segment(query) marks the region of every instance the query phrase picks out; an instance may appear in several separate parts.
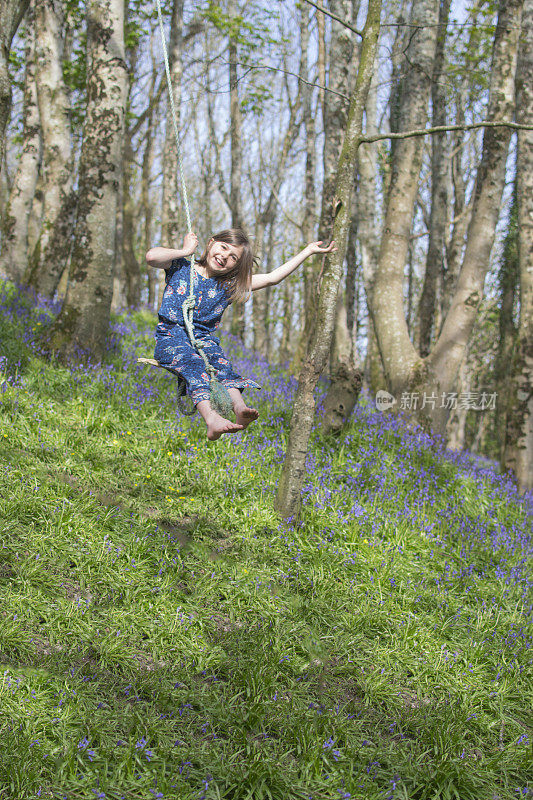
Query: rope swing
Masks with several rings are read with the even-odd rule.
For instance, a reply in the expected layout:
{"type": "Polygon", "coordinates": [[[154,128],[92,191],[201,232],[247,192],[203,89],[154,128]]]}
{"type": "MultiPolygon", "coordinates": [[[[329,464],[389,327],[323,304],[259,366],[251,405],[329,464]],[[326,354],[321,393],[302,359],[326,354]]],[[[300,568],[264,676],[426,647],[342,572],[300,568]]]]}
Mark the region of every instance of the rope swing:
{"type": "MultiPolygon", "coordinates": [[[[232,404],[230,396],[226,388],[218,381],[215,370],[209,362],[201,345],[197,342],[193,328],[193,316],[196,300],[194,292],[195,264],[194,252],[190,258],[190,280],[189,295],[184,301],[182,308],[185,327],[192,346],[203,360],[210,379],[211,404],[216,411],[226,418],[232,412],[232,404]]],[[[159,25],[162,45],[173,126],[176,143],[182,196],[186,217],[187,229],[190,233],[192,230],[188,197],[183,168],[176,113],[173,94],[168,55],[165,38],[160,0],[156,0],[159,25]]],[[[183,398],[186,393],[186,383],[183,377],[178,374],[178,407],[181,412],[189,416],[195,413],[195,408],[188,410],[183,406],[183,398]]],[[[176,376],[172,369],[165,367],[153,359],[138,358],[138,363],[146,363],[166,369],[176,376]]]]}

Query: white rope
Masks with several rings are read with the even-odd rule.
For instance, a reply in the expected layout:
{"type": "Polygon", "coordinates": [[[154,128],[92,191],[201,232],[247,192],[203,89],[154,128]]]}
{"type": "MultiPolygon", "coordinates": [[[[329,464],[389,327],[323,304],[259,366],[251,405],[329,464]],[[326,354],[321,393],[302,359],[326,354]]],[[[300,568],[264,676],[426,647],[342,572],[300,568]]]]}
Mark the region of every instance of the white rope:
{"type": "MultiPolygon", "coordinates": [[[[192,230],[189,206],[180,147],[176,111],[174,101],[170,70],[164,30],[160,0],[156,0],[158,17],[161,37],[167,82],[173,126],[176,143],[182,195],[185,211],[188,232],[192,230]]],[[[194,254],[191,254],[189,295],[183,304],[183,313],[185,326],[192,345],[201,356],[208,371],[213,379],[217,373],[209,362],[201,346],[197,344],[193,329],[193,316],[195,304],[194,285],[195,270],[194,265],[195,261],[194,254]]]]}

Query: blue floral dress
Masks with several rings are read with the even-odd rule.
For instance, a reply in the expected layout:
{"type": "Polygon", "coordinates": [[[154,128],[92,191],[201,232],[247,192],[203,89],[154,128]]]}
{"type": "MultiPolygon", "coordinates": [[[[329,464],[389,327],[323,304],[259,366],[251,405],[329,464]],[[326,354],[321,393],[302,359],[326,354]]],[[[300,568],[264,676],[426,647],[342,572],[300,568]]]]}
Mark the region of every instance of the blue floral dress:
{"type": "MultiPolygon", "coordinates": [[[[190,281],[190,262],[181,258],[173,260],[170,268],[166,270],[166,285],[160,310],[158,315],[159,319],[155,334],[156,342],[154,357],[158,362],[184,378],[187,384],[187,389],[195,405],[202,400],[210,400],[209,379],[203,359],[192,347],[185,327],[182,306],[189,293],[190,281]]],[[[205,278],[195,271],[194,278],[194,289],[196,303],[193,314],[193,328],[196,339],[203,348],[207,358],[216,371],[218,380],[227,388],[261,388],[255,381],[243,378],[236,373],[220,347],[220,341],[213,333],[219,326],[223,312],[229,304],[223,285],[214,278],[205,278]]]]}

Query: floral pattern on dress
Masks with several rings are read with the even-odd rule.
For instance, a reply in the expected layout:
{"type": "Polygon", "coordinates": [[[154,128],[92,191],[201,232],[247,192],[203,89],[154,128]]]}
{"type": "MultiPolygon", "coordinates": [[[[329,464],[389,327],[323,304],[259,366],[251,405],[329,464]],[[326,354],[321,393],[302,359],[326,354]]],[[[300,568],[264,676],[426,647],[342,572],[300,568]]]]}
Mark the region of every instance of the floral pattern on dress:
{"type": "MultiPolygon", "coordinates": [[[[210,397],[209,377],[203,360],[193,348],[184,325],[183,302],[189,293],[190,279],[190,263],[184,259],[175,259],[166,273],[166,288],[159,313],[159,323],[156,329],[156,344],[154,357],[161,364],[185,379],[188,391],[195,404],[210,397]]],[[[196,339],[203,349],[220,382],[228,388],[261,388],[254,380],[244,378],[236,373],[221,348],[218,338],[212,334],[219,327],[222,315],[229,303],[223,284],[213,278],[205,278],[195,271],[194,280],[196,302],[193,314],[193,328],[196,339]]]]}

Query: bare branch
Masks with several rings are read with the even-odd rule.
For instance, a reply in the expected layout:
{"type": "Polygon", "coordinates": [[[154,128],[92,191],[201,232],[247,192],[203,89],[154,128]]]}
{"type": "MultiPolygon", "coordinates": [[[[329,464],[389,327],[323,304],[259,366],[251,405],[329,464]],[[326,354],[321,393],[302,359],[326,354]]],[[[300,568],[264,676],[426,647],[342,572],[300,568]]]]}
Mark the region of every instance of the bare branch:
{"type": "Polygon", "coordinates": [[[355,33],[362,38],[363,34],[362,32],[338,16],[334,14],[327,9],[323,6],[310,0],[304,0],[308,3],[327,16],[328,16],[338,22],[342,25],[355,33]]]}
{"type": "Polygon", "coordinates": [[[512,122],[500,122],[482,121],[484,122],[469,124],[445,126],[439,126],[404,132],[378,134],[371,136],[362,136],[359,140],[360,143],[372,143],[378,141],[389,139],[403,139],[412,137],[423,136],[430,134],[461,130],[469,130],[486,127],[508,127],[514,130],[533,130],[533,126],[524,125],[512,122]]]}
{"type": "MultiPolygon", "coordinates": [[[[298,74],[281,68],[268,65],[251,65],[241,62],[231,62],[232,63],[246,68],[246,70],[238,79],[239,82],[245,78],[250,71],[264,69],[279,72],[296,77],[301,82],[318,89],[335,94],[347,100],[350,100],[349,95],[338,92],[320,84],[307,81],[298,74]]],[[[212,94],[221,94],[228,93],[231,89],[213,90],[208,88],[205,90],[212,94]]],[[[222,61],[221,63],[229,66],[230,62],[222,61]]]]}

